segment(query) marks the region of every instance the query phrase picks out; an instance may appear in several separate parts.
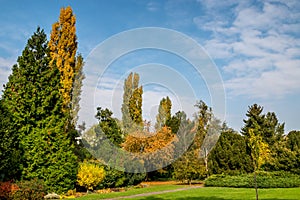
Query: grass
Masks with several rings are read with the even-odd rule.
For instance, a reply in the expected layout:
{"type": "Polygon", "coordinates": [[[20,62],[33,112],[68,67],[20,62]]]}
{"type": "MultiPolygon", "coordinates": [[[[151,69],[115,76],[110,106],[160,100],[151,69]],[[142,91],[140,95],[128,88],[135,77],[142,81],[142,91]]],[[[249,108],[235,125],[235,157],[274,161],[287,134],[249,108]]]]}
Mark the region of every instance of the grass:
{"type": "MultiPolygon", "coordinates": [[[[246,200],[255,200],[255,190],[248,188],[224,188],[206,187],[204,188],[200,188],[183,191],[168,193],[151,196],[135,198],[133,199],[138,200],[136,199],[145,200],[151,200],[149,199],[158,200],[172,199],[181,200],[187,199],[196,200],[229,200],[233,199],[246,200]]],[[[299,199],[300,195],[300,188],[290,188],[284,189],[259,189],[259,199],[262,200],[295,200],[299,199]]]]}
{"type": "Polygon", "coordinates": [[[116,192],[104,194],[91,194],[77,198],[75,199],[78,200],[95,200],[108,198],[112,198],[124,196],[129,196],[137,194],[145,193],[162,191],[167,190],[171,190],[186,187],[188,186],[180,185],[151,185],[151,186],[144,188],[135,188],[137,189],[132,188],[124,192],[116,192]]]}
{"type": "MultiPolygon", "coordinates": [[[[158,200],[173,199],[182,200],[186,199],[197,200],[228,200],[232,199],[247,200],[255,200],[255,190],[251,188],[231,188],[209,187],[205,187],[203,188],[198,188],[181,191],[167,193],[141,197],[131,198],[137,200],[137,199],[144,200],[158,200]]],[[[123,192],[119,192],[104,194],[91,194],[75,199],[78,200],[92,200],[109,198],[113,198],[138,194],[168,190],[171,190],[190,186],[178,185],[155,185],[145,188],[131,189],[127,191],[123,192]]],[[[259,200],[295,200],[299,199],[300,195],[300,188],[276,188],[272,189],[259,189],[259,200]]]]}

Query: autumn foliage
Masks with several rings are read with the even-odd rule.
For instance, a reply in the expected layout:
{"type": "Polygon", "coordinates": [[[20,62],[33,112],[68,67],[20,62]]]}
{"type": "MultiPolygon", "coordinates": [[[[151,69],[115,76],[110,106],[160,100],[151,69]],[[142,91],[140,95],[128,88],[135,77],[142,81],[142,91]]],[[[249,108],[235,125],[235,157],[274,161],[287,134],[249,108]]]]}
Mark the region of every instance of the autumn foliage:
{"type": "Polygon", "coordinates": [[[80,164],[79,169],[77,176],[77,181],[79,185],[84,187],[88,190],[92,190],[97,186],[104,180],[105,176],[105,172],[103,167],[96,165],[98,164],[85,162],[80,164]]]}

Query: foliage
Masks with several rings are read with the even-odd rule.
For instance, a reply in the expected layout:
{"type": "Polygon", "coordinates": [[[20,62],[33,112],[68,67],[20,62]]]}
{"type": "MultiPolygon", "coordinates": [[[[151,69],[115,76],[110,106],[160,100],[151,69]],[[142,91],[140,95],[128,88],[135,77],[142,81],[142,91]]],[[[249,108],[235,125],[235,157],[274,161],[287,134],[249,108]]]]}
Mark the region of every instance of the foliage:
{"type": "Polygon", "coordinates": [[[18,184],[17,182],[18,188],[13,194],[12,197],[13,200],[39,200],[43,199],[46,194],[46,189],[42,180],[37,179],[33,179],[29,181],[20,181],[18,184]]]}
{"type": "Polygon", "coordinates": [[[14,130],[14,128],[12,125],[12,118],[10,114],[7,109],[2,102],[2,100],[0,100],[0,139],[1,137],[0,144],[0,181],[5,181],[18,178],[20,177],[20,167],[19,165],[20,157],[19,143],[18,136],[14,130]]]}
{"type": "Polygon", "coordinates": [[[243,128],[242,129],[241,134],[247,137],[249,137],[250,129],[251,129],[255,130],[255,134],[261,135],[263,142],[267,143],[270,147],[271,148],[277,142],[281,140],[284,133],[284,123],[282,124],[279,123],[275,113],[271,112],[266,113],[268,114],[263,114],[263,107],[256,104],[251,105],[248,110],[246,116],[249,117],[245,120],[243,120],[245,124],[243,128]]]}
{"type": "Polygon", "coordinates": [[[60,82],[61,86],[60,91],[62,95],[63,99],[63,107],[66,112],[69,109],[72,97],[71,97],[74,79],[77,70],[81,68],[79,66],[76,70],[76,60],[75,55],[76,57],[77,44],[76,29],[75,27],[76,19],[70,6],[65,8],[61,8],[60,12],[59,21],[53,24],[49,43],[50,55],[51,59],[50,61],[50,65],[58,69],[60,73],[60,82]]]}
{"type": "Polygon", "coordinates": [[[121,146],[127,151],[133,153],[137,153],[136,155],[137,159],[144,160],[144,166],[148,169],[159,169],[167,165],[167,162],[172,160],[174,153],[174,146],[173,142],[176,142],[176,137],[169,128],[165,126],[156,133],[150,133],[146,131],[139,131],[130,134],[126,136],[125,141],[121,146]]]}
{"type": "Polygon", "coordinates": [[[123,103],[121,108],[122,114],[122,120],[123,126],[125,133],[128,133],[133,130],[137,127],[137,128],[142,125],[142,98],[143,90],[142,86],[139,86],[139,76],[137,73],[133,73],[131,72],[125,80],[124,83],[123,103]]]}
{"type": "Polygon", "coordinates": [[[77,176],[77,181],[79,185],[84,187],[88,190],[92,190],[102,182],[105,176],[105,172],[103,167],[96,165],[98,164],[92,163],[84,162],[79,165],[79,170],[77,176]]]}
{"type": "Polygon", "coordinates": [[[171,110],[172,104],[170,99],[167,95],[167,97],[162,99],[160,102],[159,108],[158,109],[158,113],[156,117],[156,122],[155,126],[156,130],[158,130],[164,126],[165,126],[167,121],[171,118],[171,110]]]}
{"type": "Polygon", "coordinates": [[[295,151],[300,150],[300,131],[290,131],[287,136],[287,142],[286,147],[290,149],[291,151],[295,151]]]}
{"type": "Polygon", "coordinates": [[[0,200],[10,200],[15,192],[15,191],[19,189],[18,186],[11,181],[7,181],[5,182],[0,182],[0,200]]]}
{"type": "MultiPolygon", "coordinates": [[[[257,187],[260,188],[280,188],[299,187],[300,185],[300,176],[287,172],[282,171],[276,172],[267,172],[261,171],[257,173],[257,187]]],[[[216,187],[227,187],[248,188],[253,188],[254,183],[253,178],[253,174],[248,174],[230,175],[221,174],[217,175],[213,175],[206,179],[205,182],[205,186],[216,187]]]]}
{"type": "Polygon", "coordinates": [[[71,123],[75,128],[78,121],[78,113],[80,109],[80,107],[79,103],[81,99],[80,97],[82,90],[81,90],[83,83],[82,83],[85,76],[83,72],[83,68],[84,64],[83,57],[80,55],[79,54],[76,58],[75,68],[74,73],[74,79],[72,89],[70,114],[71,122],[71,123]]]}
{"type": "Polygon", "coordinates": [[[177,134],[179,139],[179,148],[177,146],[176,149],[181,149],[185,152],[173,165],[174,167],[174,177],[182,181],[186,181],[190,184],[193,179],[202,179],[207,176],[206,162],[205,158],[201,157],[201,149],[203,142],[208,130],[208,125],[212,118],[212,109],[207,106],[204,101],[198,101],[195,106],[199,109],[198,110],[197,114],[193,123],[191,123],[187,120],[185,120],[185,123],[181,123],[177,134]]]}
{"type": "Polygon", "coordinates": [[[61,192],[73,188],[76,178],[77,168],[76,157],[73,153],[74,147],[71,143],[70,137],[65,132],[65,123],[67,120],[67,116],[61,112],[62,104],[62,99],[59,90],[60,87],[58,70],[50,67],[46,37],[44,31],[39,28],[37,30],[29,40],[22,54],[18,59],[18,65],[13,66],[13,71],[5,88],[3,101],[7,107],[8,111],[12,114],[13,120],[12,124],[18,136],[20,143],[19,147],[22,152],[23,157],[20,163],[22,167],[22,178],[27,179],[37,178],[44,179],[49,189],[57,192],[61,192]]]}
{"type": "Polygon", "coordinates": [[[112,117],[112,113],[113,114],[109,109],[103,109],[100,107],[98,107],[97,110],[96,118],[99,120],[99,125],[104,133],[107,139],[109,139],[114,145],[119,146],[123,141],[123,134],[120,127],[118,126],[117,121],[116,119],[112,117]]]}
{"type": "Polygon", "coordinates": [[[247,151],[245,137],[244,137],[237,133],[232,130],[222,131],[218,141],[215,146],[209,154],[208,158],[209,162],[209,170],[210,174],[230,173],[233,171],[238,171],[242,173],[245,172],[249,172],[253,171],[253,167],[251,162],[251,158],[247,151]]]}
{"type": "Polygon", "coordinates": [[[176,114],[171,117],[172,118],[167,119],[166,124],[166,125],[168,128],[169,126],[172,131],[172,133],[177,134],[180,126],[182,122],[183,124],[187,123],[187,117],[185,112],[183,111],[179,111],[175,113],[176,114]]]}
{"type": "Polygon", "coordinates": [[[139,173],[129,173],[121,171],[119,171],[106,165],[104,167],[106,176],[99,186],[99,188],[108,188],[125,187],[138,184],[144,180],[145,180],[145,174],[139,173]]]}

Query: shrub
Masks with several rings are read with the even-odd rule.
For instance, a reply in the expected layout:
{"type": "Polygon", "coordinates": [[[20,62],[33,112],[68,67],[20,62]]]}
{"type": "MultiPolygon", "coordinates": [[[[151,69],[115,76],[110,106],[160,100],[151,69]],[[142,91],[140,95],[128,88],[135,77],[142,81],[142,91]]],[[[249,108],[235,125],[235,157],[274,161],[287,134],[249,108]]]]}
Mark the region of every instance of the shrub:
{"type": "Polygon", "coordinates": [[[14,192],[18,189],[18,186],[17,185],[12,183],[12,181],[8,181],[4,182],[0,182],[0,200],[6,200],[10,199],[10,198],[14,192]]]}
{"type": "Polygon", "coordinates": [[[46,193],[46,190],[44,186],[44,182],[41,180],[37,179],[33,179],[29,181],[21,181],[17,183],[18,187],[18,190],[12,195],[12,199],[15,200],[39,200],[43,199],[46,193]]]}
{"type": "Polygon", "coordinates": [[[84,187],[88,190],[92,190],[102,182],[105,176],[105,172],[103,167],[93,163],[84,162],[80,164],[79,169],[77,176],[77,181],[79,185],[84,187]]]}
{"type": "MultiPolygon", "coordinates": [[[[282,172],[258,172],[257,175],[257,183],[259,188],[281,188],[300,187],[300,177],[299,175],[281,171],[282,172]]],[[[248,188],[252,188],[254,187],[253,178],[253,174],[228,175],[222,174],[218,174],[220,175],[213,175],[209,177],[209,178],[205,180],[205,186],[224,187],[248,188]]]]}

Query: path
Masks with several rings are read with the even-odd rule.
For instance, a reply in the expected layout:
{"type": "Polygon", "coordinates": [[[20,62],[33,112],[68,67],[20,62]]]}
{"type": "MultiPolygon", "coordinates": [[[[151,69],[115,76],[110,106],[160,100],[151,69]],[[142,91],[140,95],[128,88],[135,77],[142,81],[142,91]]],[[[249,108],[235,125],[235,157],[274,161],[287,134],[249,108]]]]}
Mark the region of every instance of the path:
{"type": "Polygon", "coordinates": [[[175,189],[171,190],[167,190],[154,192],[143,193],[129,196],[125,196],[113,198],[105,199],[108,200],[113,200],[124,199],[140,197],[144,197],[154,195],[169,193],[174,192],[188,190],[192,189],[199,188],[203,187],[203,185],[199,185],[197,186],[193,186],[182,188],[175,189]]]}

